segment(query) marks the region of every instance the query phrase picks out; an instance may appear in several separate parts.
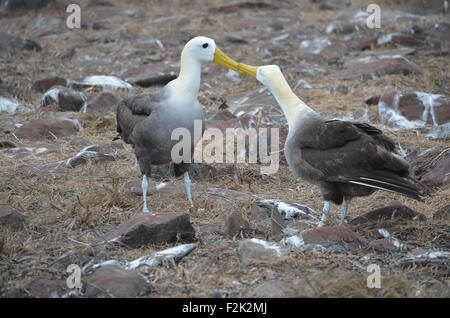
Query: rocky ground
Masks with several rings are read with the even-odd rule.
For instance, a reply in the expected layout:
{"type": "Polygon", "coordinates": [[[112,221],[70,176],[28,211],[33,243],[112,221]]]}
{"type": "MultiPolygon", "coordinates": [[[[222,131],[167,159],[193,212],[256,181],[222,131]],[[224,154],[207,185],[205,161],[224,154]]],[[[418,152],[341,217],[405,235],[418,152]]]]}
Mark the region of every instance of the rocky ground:
{"type": "MultiPolygon", "coordinates": [[[[377,1],[381,9],[381,28],[366,27],[368,1],[327,0],[275,1],[237,1],[224,4],[219,1],[81,1],[81,29],[66,28],[66,1],[0,1],[0,296],[8,297],[450,297],[450,172],[449,22],[441,1],[413,0],[377,1]],[[197,164],[191,168],[195,209],[188,208],[181,180],[171,177],[169,166],[155,170],[155,183],[151,184],[150,207],[158,216],[143,216],[139,171],[131,146],[112,140],[115,135],[115,107],[121,98],[144,92],[153,92],[177,75],[180,52],[185,42],[198,34],[214,38],[218,46],[233,58],[254,65],[279,64],[297,95],[327,118],[364,121],[381,128],[398,142],[399,152],[411,162],[412,172],[432,194],[420,203],[384,191],[353,200],[348,221],[342,224],[333,216],[327,226],[316,231],[314,223],[320,215],[322,199],[316,188],[294,177],[286,165],[281,151],[281,168],[273,175],[263,175],[258,164],[197,164]],[[66,283],[70,263],[81,266],[82,290],[69,289],[66,283]],[[372,263],[380,267],[381,288],[367,288],[372,263]]],[[[286,132],[286,122],[273,98],[254,79],[245,78],[211,63],[204,66],[199,99],[204,106],[209,127],[279,127],[281,143],[286,132]]]]}

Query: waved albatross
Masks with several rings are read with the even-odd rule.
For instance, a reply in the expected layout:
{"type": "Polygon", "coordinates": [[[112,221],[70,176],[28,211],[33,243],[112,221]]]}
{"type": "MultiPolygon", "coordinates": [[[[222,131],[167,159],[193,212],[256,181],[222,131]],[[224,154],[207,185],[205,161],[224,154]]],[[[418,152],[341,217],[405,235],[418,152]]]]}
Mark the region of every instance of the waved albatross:
{"type": "MultiPolygon", "coordinates": [[[[396,193],[421,201],[422,194],[414,184],[409,176],[409,164],[401,157],[395,153],[395,143],[380,130],[368,124],[336,120],[326,120],[297,97],[291,89],[278,66],[274,65],[267,66],[255,67],[257,80],[269,89],[281,107],[288,121],[289,131],[285,144],[285,156],[291,170],[299,177],[319,187],[324,200],[323,213],[318,225],[323,226],[327,219],[331,203],[342,204],[341,211],[341,220],[346,217],[352,197],[367,196],[379,189],[396,193]]],[[[250,75],[256,74],[254,69],[250,75]]],[[[246,69],[252,68],[246,65],[246,69]]]]}
{"type": "Polygon", "coordinates": [[[173,146],[180,141],[171,139],[173,129],[184,128],[189,130],[191,138],[191,153],[189,162],[179,162],[174,164],[175,177],[183,175],[183,179],[188,203],[193,206],[191,190],[191,183],[188,172],[189,164],[192,160],[194,148],[201,136],[194,136],[194,121],[201,121],[204,128],[204,118],[203,109],[196,98],[200,87],[201,67],[202,62],[211,61],[246,75],[249,71],[233,60],[216,47],[214,40],[201,36],[191,39],[184,47],[181,54],[180,69],[178,77],[170,82],[155,94],[142,94],[123,99],[118,106],[116,115],[118,136],[114,139],[120,138],[125,142],[132,145],[142,174],[143,208],[144,214],[149,212],[147,201],[148,179],[150,172],[151,165],[159,165],[168,163],[172,161],[171,154],[173,146]]]}

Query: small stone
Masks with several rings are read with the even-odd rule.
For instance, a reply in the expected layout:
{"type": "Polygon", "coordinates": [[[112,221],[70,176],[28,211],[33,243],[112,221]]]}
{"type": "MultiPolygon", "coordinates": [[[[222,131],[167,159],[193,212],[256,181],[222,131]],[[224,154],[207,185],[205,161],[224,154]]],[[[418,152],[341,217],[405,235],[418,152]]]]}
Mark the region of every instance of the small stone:
{"type": "Polygon", "coordinates": [[[254,238],[250,239],[246,239],[241,241],[238,248],[238,256],[241,262],[248,263],[253,260],[269,260],[276,259],[280,257],[286,253],[285,249],[282,248],[279,244],[258,239],[254,238]]]}
{"type": "Polygon", "coordinates": [[[42,93],[47,91],[53,87],[54,86],[61,86],[63,87],[67,86],[68,82],[65,78],[57,76],[52,76],[54,77],[50,77],[35,81],[32,86],[31,89],[35,92],[37,92],[42,93]]]}
{"type": "Polygon", "coordinates": [[[366,62],[353,63],[353,64],[347,66],[346,68],[331,75],[332,79],[348,80],[365,79],[365,78],[370,79],[379,77],[383,75],[394,74],[398,74],[400,73],[406,75],[412,73],[420,73],[421,71],[419,66],[403,57],[389,57],[387,58],[383,58],[366,62]]]}
{"type": "Polygon", "coordinates": [[[27,292],[29,296],[33,297],[42,298],[58,298],[63,296],[67,291],[67,286],[65,280],[54,280],[46,278],[41,278],[30,281],[23,287],[27,292]]]}
{"type": "Polygon", "coordinates": [[[367,244],[367,240],[358,234],[354,232],[347,228],[340,226],[327,226],[311,230],[302,232],[301,234],[304,244],[308,244],[319,245],[327,248],[331,248],[337,251],[342,252],[349,250],[357,250],[361,248],[367,244]]]}
{"type": "Polygon", "coordinates": [[[230,213],[226,220],[224,228],[224,232],[228,237],[233,238],[238,236],[239,237],[249,237],[251,230],[249,222],[243,218],[241,214],[237,212],[233,212],[231,213],[230,213]]]}
{"type": "Polygon", "coordinates": [[[379,239],[369,242],[368,246],[375,249],[375,250],[382,251],[397,251],[401,250],[405,248],[405,245],[400,243],[398,240],[391,238],[381,238],[383,239],[379,239]]]}
{"type": "Polygon", "coordinates": [[[25,217],[21,214],[18,212],[11,209],[5,205],[1,204],[0,205],[0,228],[2,228],[6,226],[13,228],[15,230],[19,230],[23,228],[25,223],[25,217]]]}
{"type": "Polygon", "coordinates": [[[143,87],[160,86],[165,85],[177,77],[175,70],[175,68],[171,67],[164,66],[160,63],[153,63],[151,64],[147,64],[141,65],[127,69],[119,73],[118,76],[129,83],[137,85],[143,87]]]}
{"type": "Polygon", "coordinates": [[[349,221],[349,224],[353,225],[357,225],[366,223],[371,222],[378,222],[387,220],[400,219],[405,219],[413,221],[425,221],[426,217],[422,214],[415,211],[399,203],[394,203],[394,204],[376,209],[363,214],[349,221]]]}
{"type": "Polygon", "coordinates": [[[121,269],[115,266],[106,266],[98,269],[92,274],[84,278],[84,280],[88,285],[86,288],[85,297],[94,297],[98,296],[99,290],[112,297],[121,298],[134,298],[145,294],[150,290],[150,285],[143,276],[136,271],[129,271],[121,269]]]}
{"type": "Polygon", "coordinates": [[[156,215],[148,214],[143,214],[128,220],[120,225],[115,229],[105,234],[106,240],[113,242],[118,242],[128,247],[137,248],[150,244],[159,244],[177,242],[193,242],[195,237],[195,232],[190,222],[188,213],[161,213],[156,215]]]}
{"type": "Polygon", "coordinates": [[[64,137],[68,136],[73,135],[81,131],[82,127],[77,119],[72,119],[65,117],[60,117],[52,119],[45,119],[33,120],[23,125],[14,131],[14,135],[18,138],[29,139],[54,139],[58,137],[64,137]]]}
{"type": "Polygon", "coordinates": [[[100,112],[107,115],[111,114],[115,114],[118,105],[121,100],[111,93],[107,92],[102,92],[102,93],[91,95],[87,100],[87,112],[99,111],[100,112]]]}
{"type": "Polygon", "coordinates": [[[274,210],[272,213],[271,221],[270,234],[271,238],[275,238],[283,234],[283,230],[286,226],[285,222],[278,210],[274,210]]]}

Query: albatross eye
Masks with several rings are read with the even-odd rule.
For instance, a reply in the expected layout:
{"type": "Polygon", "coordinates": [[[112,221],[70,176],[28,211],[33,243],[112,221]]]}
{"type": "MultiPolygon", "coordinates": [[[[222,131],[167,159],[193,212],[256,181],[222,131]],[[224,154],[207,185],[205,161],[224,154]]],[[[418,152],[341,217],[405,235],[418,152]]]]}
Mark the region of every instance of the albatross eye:
{"type": "Polygon", "coordinates": [[[204,43],[202,46],[203,48],[207,48],[208,47],[208,43],[204,43]]]}

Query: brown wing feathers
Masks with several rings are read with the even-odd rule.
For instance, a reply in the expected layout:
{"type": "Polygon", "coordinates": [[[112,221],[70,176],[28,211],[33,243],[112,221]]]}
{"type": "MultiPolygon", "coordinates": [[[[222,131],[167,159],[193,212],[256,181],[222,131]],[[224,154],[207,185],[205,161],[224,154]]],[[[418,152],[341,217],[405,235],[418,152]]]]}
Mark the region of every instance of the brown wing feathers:
{"type": "MultiPolygon", "coordinates": [[[[328,180],[340,183],[347,183],[356,184],[397,193],[411,198],[417,200],[422,201],[421,197],[422,193],[419,190],[416,185],[411,182],[408,178],[408,166],[391,152],[395,152],[395,144],[390,138],[382,134],[382,131],[370,125],[361,123],[350,123],[354,128],[372,138],[370,140],[388,151],[380,157],[374,160],[374,169],[370,171],[362,171],[358,173],[341,176],[336,176],[328,178],[328,180]]],[[[349,122],[345,123],[341,122],[345,128],[341,131],[346,133],[341,139],[353,140],[353,138],[345,138],[347,135],[353,137],[351,133],[347,132],[349,122]]],[[[332,125],[340,125],[335,121],[329,121],[325,127],[332,123],[332,125]]],[[[377,158],[379,154],[367,154],[377,158]]]]}

